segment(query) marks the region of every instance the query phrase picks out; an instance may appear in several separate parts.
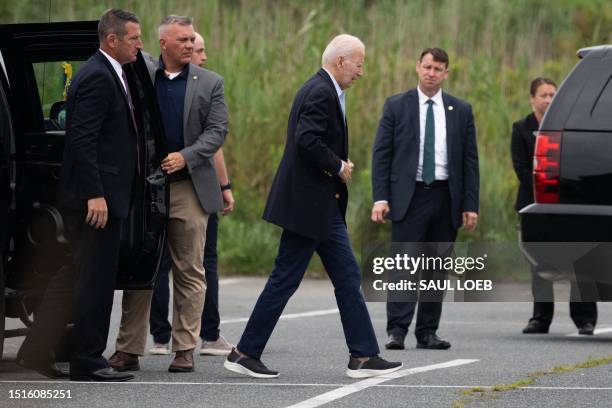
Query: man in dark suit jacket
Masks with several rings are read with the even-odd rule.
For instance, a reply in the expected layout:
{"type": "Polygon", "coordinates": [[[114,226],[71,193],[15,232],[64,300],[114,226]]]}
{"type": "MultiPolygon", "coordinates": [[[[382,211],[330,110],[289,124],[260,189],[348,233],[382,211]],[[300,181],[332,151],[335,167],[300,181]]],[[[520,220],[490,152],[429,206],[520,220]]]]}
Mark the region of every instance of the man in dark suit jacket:
{"type": "Polygon", "coordinates": [[[355,378],[384,374],[399,369],[402,363],[390,363],[378,357],[379,351],[375,335],[360,288],[360,271],[352,252],[345,222],[345,215],[348,196],[346,184],[350,179],[353,165],[348,158],[348,135],[345,118],[345,89],[361,76],[366,48],[358,38],[348,35],[341,35],[334,38],[323,53],[323,68],[307,81],[297,93],[290,113],[285,150],[268,198],[263,218],[283,228],[279,251],[273,271],[257,302],[238,345],[229,355],[224,365],[228,370],[258,378],[276,378],[280,373],[269,369],[261,362],[260,357],[286,304],[299,285],[314,251],[318,253],[333,284],[350,355],[348,375],[355,378]]]}
{"type": "MultiPolygon", "coordinates": [[[[533,112],[512,125],[511,151],[513,166],[519,181],[519,187],[515,207],[517,211],[534,202],[533,189],[533,160],[535,147],[536,135],[544,115],[556,92],[556,83],[550,79],[539,77],[531,81],[530,92],[530,101],[533,112]]],[[[554,301],[553,282],[543,278],[532,268],[532,292],[534,299],[533,314],[528,323],[523,330],[523,334],[531,334],[548,333],[554,312],[554,301]]],[[[592,335],[597,319],[597,307],[595,302],[569,302],[570,316],[579,330],[579,334],[592,335]]],[[[572,281],[570,299],[578,295],[577,287],[572,281]]]]}
{"type": "MultiPolygon", "coordinates": [[[[427,48],[422,53],[416,66],[419,82],[417,88],[391,97],[386,101],[373,149],[372,176],[374,206],[372,210],[372,220],[381,224],[387,216],[392,222],[392,242],[454,242],[459,226],[472,231],[476,226],[479,201],[479,171],[474,122],[471,106],[464,101],[442,92],[441,87],[448,74],[448,55],[444,50],[437,48],[427,48]]],[[[418,348],[435,349],[447,349],[451,344],[436,335],[441,313],[443,292],[420,294],[415,333],[418,348]]],[[[388,337],[387,349],[403,349],[405,338],[416,308],[416,302],[412,301],[387,301],[388,337]]],[[[444,276],[444,271],[436,271],[444,276]]]]}
{"type": "Polygon", "coordinates": [[[138,18],[133,13],[111,8],[101,17],[98,27],[100,48],[77,72],[68,90],[65,147],[59,187],[59,201],[62,206],[67,238],[73,243],[74,262],[62,268],[52,277],[37,311],[35,321],[18,354],[18,363],[53,378],[68,376],[53,364],[53,349],[59,341],[72,314],[74,318],[74,351],[70,366],[70,379],[82,381],[125,381],[134,378],[131,374],[119,373],[109,367],[102,354],[106,347],[118,264],[122,222],[128,215],[133,180],[137,169],[137,130],[127,82],[121,65],[134,61],[142,45],[138,18]]]}
{"type": "Polygon", "coordinates": [[[101,17],[98,27],[100,49],[79,70],[73,79],[67,95],[67,122],[65,148],[60,181],[60,200],[69,210],[66,219],[68,231],[74,231],[73,237],[77,282],[74,297],[74,329],[75,347],[70,366],[71,380],[88,381],[124,381],[134,378],[131,374],[119,373],[109,367],[102,354],[106,347],[118,264],[122,222],[128,215],[133,180],[137,169],[137,131],[127,82],[122,65],[136,60],[137,53],[142,47],[139,22],[135,14],[111,8],[101,17]]]}

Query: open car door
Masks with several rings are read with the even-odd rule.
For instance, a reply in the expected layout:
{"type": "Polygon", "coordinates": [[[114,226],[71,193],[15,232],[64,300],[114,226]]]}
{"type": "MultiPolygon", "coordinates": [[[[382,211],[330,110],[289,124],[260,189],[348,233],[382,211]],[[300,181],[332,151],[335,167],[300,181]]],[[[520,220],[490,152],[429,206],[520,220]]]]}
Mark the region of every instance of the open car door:
{"type": "MultiPolygon", "coordinates": [[[[34,302],[51,274],[69,260],[70,246],[64,236],[63,220],[57,204],[57,191],[65,138],[65,92],[72,76],[79,68],[99,47],[96,21],[78,22],[0,25],[0,51],[6,70],[0,73],[0,80],[12,131],[9,138],[2,113],[0,159],[0,187],[2,194],[0,205],[3,235],[6,228],[6,238],[0,248],[5,276],[0,276],[9,288],[26,294],[26,308],[32,310],[28,302],[34,302]],[[14,147],[14,154],[5,151],[12,143],[14,147]]],[[[116,289],[151,288],[154,284],[165,243],[168,195],[165,176],[160,169],[160,161],[166,156],[163,129],[153,87],[144,61],[139,52],[137,61],[124,67],[135,106],[142,160],[139,175],[136,180],[129,218],[122,235],[120,262],[116,289]]]]}

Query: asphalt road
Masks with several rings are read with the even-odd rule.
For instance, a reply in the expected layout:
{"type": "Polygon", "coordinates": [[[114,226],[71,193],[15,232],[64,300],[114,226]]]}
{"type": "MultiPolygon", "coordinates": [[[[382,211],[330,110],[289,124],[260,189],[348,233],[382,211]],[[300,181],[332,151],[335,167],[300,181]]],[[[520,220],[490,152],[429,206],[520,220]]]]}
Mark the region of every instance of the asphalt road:
{"type": "MultiPolygon", "coordinates": [[[[387,377],[370,380],[352,380],[345,375],[348,356],[331,286],[327,280],[306,280],[290,301],[262,358],[267,365],[282,372],[276,380],[255,380],[226,371],[223,367],[224,357],[196,356],[196,372],[183,374],[167,373],[172,356],[146,356],[141,359],[141,368],[135,382],[111,384],[49,381],[34,372],[23,370],[12,362],[22,339],[7,339],[0,369],[0,407],[257,407],[462,407],[607,407],[612,399],[612,364],[537,377],[533,384],[510,391],[465,395],[460,393],[466,389],[512,383],[527,378],[529,373],[548,370],[558,365],[579,363],[590,357],[597,358],[612,355],[612,304],[599,304],[599,333],[591,337],[573,335],[576,331],[568,315],[567,303],[558,303],[554,322],[549,335],[522,335],[521,330],[530,314],[531,303],[445,303],[439,334],[452,342],[452,349],[445,351],[415,350],[415,338],[409,333],[405,351],[383,351],[383,357],[404,362],[404,370],[387,377]],[[10,390],[69,390],[71,399],[10,399],[10,390]]],[[[221,295],[222,334],[231,341],[237,341],[265,280],[253,278],[222,280],[221,295]]],[[[380,344],[385,342],[385,304],[368,303],[380,344]]],[[[112,355],[118,324],[121,293],[117,291],[107,355],[112,355]]]]}

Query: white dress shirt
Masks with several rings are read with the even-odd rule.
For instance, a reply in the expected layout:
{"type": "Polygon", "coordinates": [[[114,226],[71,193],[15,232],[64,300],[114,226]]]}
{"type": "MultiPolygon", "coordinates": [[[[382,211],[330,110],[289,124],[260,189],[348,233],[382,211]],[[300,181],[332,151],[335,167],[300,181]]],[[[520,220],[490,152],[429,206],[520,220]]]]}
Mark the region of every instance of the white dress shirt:
{"type": "Polygon", "coordinates": [[[127,89],[123,79],[123,70],[121,64],[104,51],[101,49],[99,49],[102,54],[108,59],[119,78],[121,83],[123,86],[124,91],[127,96],[127,89]]]}
{"type": "MultiPolygon", "coordinates": [[[[435,180],[448,180],[448,164],[446,134],[446,118],[441,89],[431,98],[427,97],[417,86],[419,113],[419,158],[416,176],[416,180],[422,182],[423,157],[424,151],[425,128],[428,105],[426,102],[430,99],[434,102],[432,106],[434,115],[435,135],[435,180]]],[[[374,204],[384,203],[388,203],[388,200],[379,200],[374,204]]]]}
{"type": "Polygon", "coordinates": [[[427,101],[430,99],[434,102],[432,106],[434,115],[435,133],[435,180],[448,180],[448,166],[445,111],[443,102],[441,88],[431,99],[426,95],[417,87],[419,103],[419,118],[420,122],[419,131],[419,159],[416,176],[416,181],[423,181],[422,175],[424,150],[425,133],[426,119],[428,107],[427,101]]]}

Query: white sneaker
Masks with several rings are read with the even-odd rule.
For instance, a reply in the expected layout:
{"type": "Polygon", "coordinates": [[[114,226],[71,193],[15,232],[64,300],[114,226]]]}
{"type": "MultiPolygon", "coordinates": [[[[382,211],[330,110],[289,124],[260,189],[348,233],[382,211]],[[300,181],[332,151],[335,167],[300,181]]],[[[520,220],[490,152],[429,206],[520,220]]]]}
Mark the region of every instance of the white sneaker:
{"type": "Polygon", "coordinates": [[[170,354],[170,350],[169,343],[154,343],[154,345],[149,351],[150,354],[155,355],[168,355],[170,354]]]}
{"type": "Polygon", "coordinates": [[[200,354],[203,355],[226,356],[230,354],[234,346],[230,343],[221,335],[216,341],[202,341],[202,346],[200,350],[200,354]]]}

